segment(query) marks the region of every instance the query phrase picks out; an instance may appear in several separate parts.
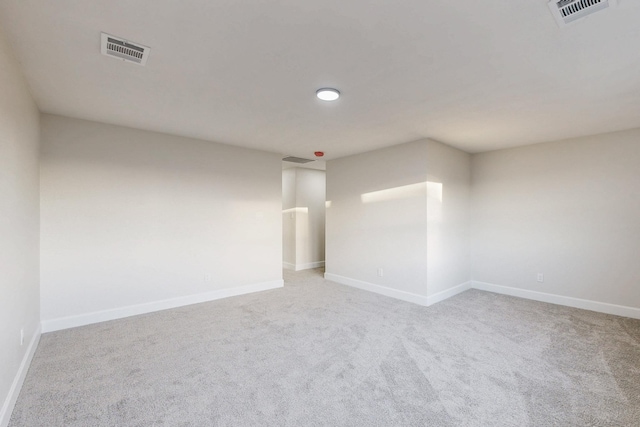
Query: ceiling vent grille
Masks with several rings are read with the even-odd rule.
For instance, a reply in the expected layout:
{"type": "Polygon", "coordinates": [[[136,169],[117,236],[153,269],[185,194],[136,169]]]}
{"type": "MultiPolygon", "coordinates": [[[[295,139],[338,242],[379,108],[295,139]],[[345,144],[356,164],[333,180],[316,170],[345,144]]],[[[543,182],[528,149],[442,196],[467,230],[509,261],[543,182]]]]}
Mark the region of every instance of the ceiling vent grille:
{"type": "Polygon", "coordinates": [[[104,33],[101,34],[101,53],[104,55],[114,57],[121,60],[138,64],[144,66],[146,63],[150,51],[149,47],[127,41],[127,40],[104,33]]]}
{"type": "Polygon", "coordinates": [[[291,156],[287,156],[282,159],[284,161],[302,164],[312,162],[316,160],[302,158],[291,156]]]}
{"type": "Polygon", "coordinates": [[[617,0],[552,0],[548,5],[560,27],[563,27],[570,23],[602,10],[617,6],[617,0]]]}

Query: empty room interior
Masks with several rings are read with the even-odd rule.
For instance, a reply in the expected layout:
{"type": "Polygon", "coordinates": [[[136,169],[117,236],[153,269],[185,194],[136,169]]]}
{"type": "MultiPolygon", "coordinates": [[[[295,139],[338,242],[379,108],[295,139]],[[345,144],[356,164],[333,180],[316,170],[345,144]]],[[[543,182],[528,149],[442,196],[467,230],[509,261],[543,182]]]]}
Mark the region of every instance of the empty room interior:
{"type": "Polygon", "coordinates": [[[0,427],[81,426],[640,426],[640,3],[632,0],[424,1],[248,1],[0,0],[0,427]]]}

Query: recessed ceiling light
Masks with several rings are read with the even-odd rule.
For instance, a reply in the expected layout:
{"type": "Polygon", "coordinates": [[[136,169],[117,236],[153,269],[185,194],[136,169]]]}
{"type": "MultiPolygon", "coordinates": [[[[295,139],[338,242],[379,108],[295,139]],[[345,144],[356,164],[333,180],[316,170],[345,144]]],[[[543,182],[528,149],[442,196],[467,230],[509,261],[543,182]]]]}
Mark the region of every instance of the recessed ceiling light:
{"type": "Polygon", "coordinates": [[[322,88],[318,90],[317,89],[316,96],[320,99],[326,101],[334,101],[338,99],[340,95],[340,93],[337,89],[329,88],[322,88]]]}

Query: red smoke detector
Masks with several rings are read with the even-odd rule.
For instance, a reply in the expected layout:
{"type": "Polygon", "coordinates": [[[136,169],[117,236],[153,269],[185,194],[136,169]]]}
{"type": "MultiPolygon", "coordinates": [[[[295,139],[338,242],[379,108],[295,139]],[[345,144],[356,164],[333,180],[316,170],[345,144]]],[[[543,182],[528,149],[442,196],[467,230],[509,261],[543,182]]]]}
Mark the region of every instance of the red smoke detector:
{"type": "Polygon", "coordinates": [[[320,151],[317,151],[314,153],[316,157],[322,157],[324,156],[324,152],[320,151]]]}

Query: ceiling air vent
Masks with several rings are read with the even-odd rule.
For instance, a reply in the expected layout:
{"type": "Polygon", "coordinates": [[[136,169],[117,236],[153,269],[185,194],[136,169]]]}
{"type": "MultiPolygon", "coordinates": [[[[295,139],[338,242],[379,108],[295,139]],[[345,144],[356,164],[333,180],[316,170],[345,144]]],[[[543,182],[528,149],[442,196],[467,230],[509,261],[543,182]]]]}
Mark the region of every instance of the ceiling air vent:
{"type": "Polygon", "coordinates": [[[150,51],[149,47],[134,43],[102,32],[101,37],[101,53],[104,55],[114,57],[124,61],[131,62],[144,66],[146,63],[150,51]]]}
{"type": "Polygon", "coordinates": [[[292,156],[288,156],[281,159],[284,161],[302,164],[312,162],[316,160],[301,158],[292,156]]]}
{"type": "Polygon", "coordinates": [[[560,27],[563,27],[572,22],[580,19],[599,11],[609,8],[617,6],[617,0],[552,0],[548,5],[560,27]]]}

